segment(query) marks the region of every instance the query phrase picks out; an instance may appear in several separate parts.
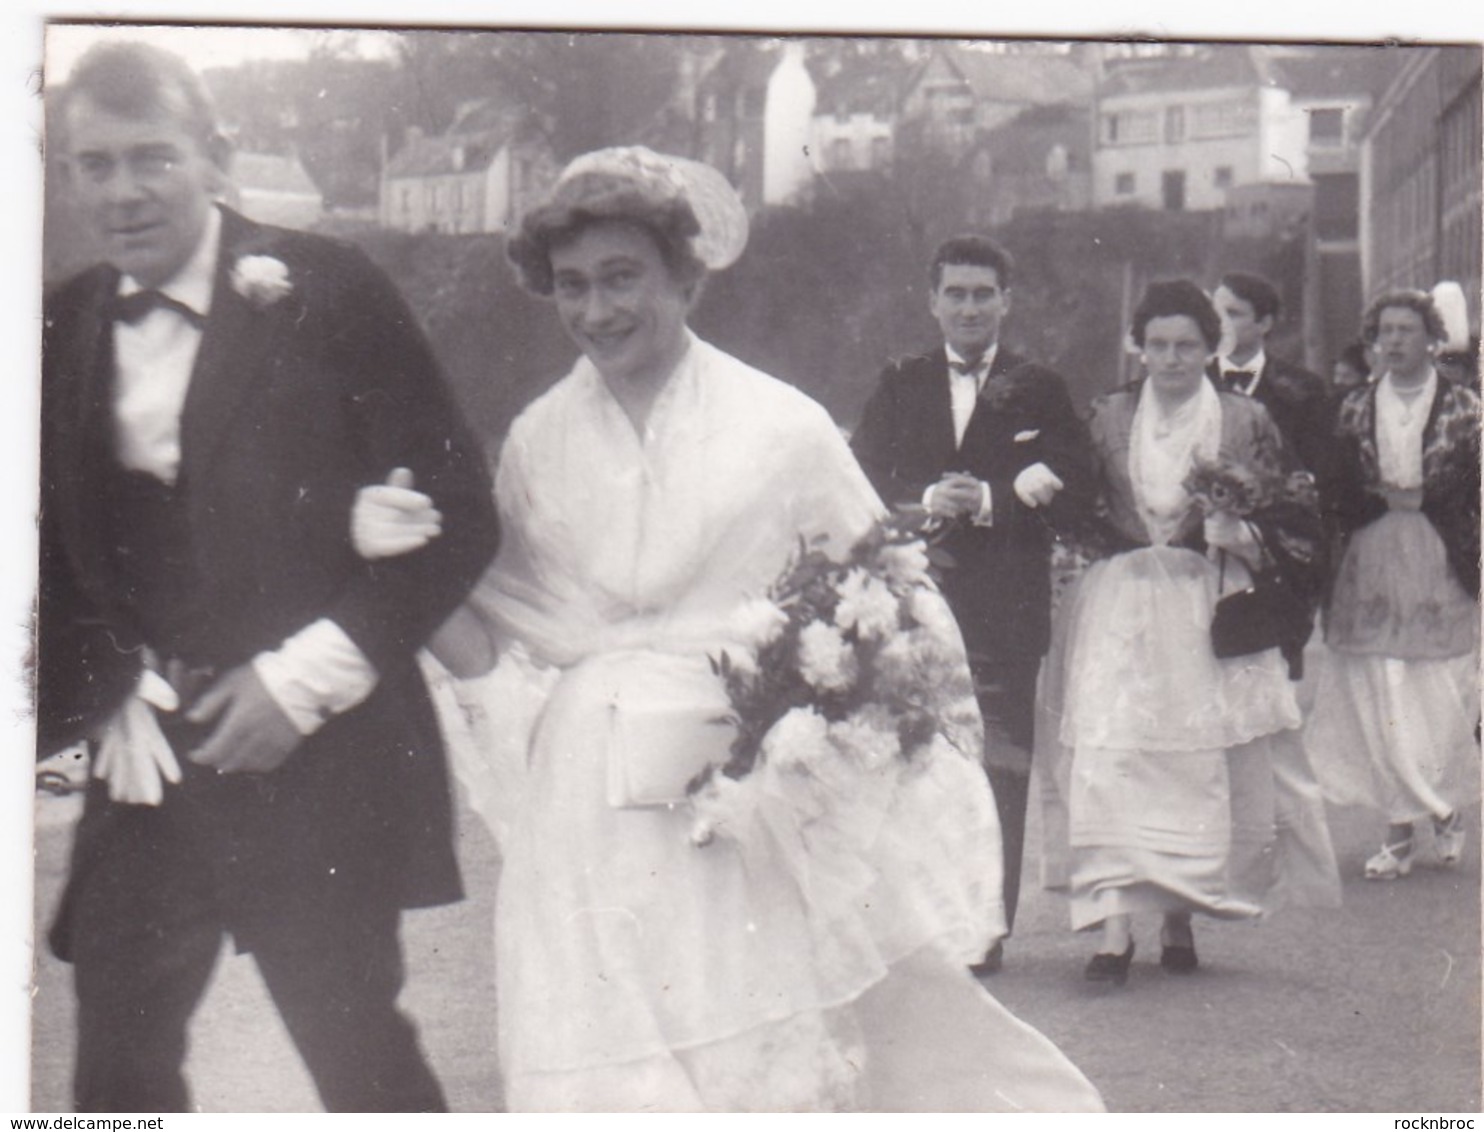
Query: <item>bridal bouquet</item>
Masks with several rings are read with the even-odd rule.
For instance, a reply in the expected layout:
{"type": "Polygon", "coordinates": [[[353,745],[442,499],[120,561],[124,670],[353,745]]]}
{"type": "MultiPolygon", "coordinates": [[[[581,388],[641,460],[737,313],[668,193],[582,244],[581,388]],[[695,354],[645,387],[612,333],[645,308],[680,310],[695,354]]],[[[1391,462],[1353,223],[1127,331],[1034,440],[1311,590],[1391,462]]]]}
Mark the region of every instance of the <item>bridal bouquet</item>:
{"type": "Polygon", "coordinates": [[[700,774],[689,789],[696,816],[692,839],[697,845],[745,826],[763,792],[807,792],[819,784],[847,785],[849,777],[889,770],[896,761],[909,762],[934,743],[959,741],[978,730],[971,682],[958,629],[931,578],[936,552],[924,540],[922,518],[907,512],[884,519],[858,541],[842,561],[827,556],[820,541],[802,544],[767,596],[740,609],[733,629],[746,648],[712,657],[712,669],[723,680],[732,709],[728,721],[737,729],[727,762],[700,774]]]}
{"type": "Polygon", "coordinates": [[[1300,469],[1285,476],[1274,472],[1265,472],[1227,460],[1212,461],[1197,459],[1182,485],[1205,515],[1223,511],[1240,518],[1246,518],[1266,507],[1279,503],[1293,503],[1312,511],[1318,507],[1318,494],[1312,473],[1300,469]]]}
{"type": "Polygon", "coordinates": [[[1248,467],[1225,460],[1211,461],[1196,458],[1183,484],[1184,488],[1205,515],[1225,512],[1240,518],[1248,517],[1265,505],[1275,493],[1275,485],[1248,467]]]}

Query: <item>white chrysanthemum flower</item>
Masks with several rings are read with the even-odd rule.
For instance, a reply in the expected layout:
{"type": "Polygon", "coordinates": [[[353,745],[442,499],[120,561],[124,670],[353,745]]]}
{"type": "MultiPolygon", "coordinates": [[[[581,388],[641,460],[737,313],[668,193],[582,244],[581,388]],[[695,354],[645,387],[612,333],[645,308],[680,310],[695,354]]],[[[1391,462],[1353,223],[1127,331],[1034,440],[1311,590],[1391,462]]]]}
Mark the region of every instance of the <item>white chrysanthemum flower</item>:
{"type": "Polygon", "coordinates": [[[862,639],[877,639],[895,633],[899,628],[898,599],[882,580],[859,569],[849,571],[838,587],[840,598],[834,616],[835,623],[842,629],[855,628],[862,639]]]}
{"type": "Polygon", "coordinates": [[[822,759],[832,756],[833,750],[829,742],[829,723],[812,708],[795,707],[788,712],[769,730],[763,741],[762,750],[765,761],[777,770],[804,769],[819,765],[822,759]]]}
{"type": "Polygon", "coordinates": [[[879,553],[879,560],[890,584],[895,587],[903,588],[920,585],[928,580],[930,563],[925,544],[919,540],[904,544],[896,544],[883,547],[879,553]]]}
{"type": "Polygon", "coordinates": [[[288,267],[276,257],[265,255],[248,255],[238,259],[231,270],[230,283],[236,292],[258,307],[267,307],[288,295],[293,290],[288,267]]]}
{"type": "Polygon", "coordinates": [[[798,654],[800,673],[811,686],[822,691],[843,691],[852,685],[858,674],[858,662],[853,648],[843,637],[837,627],[821,622],[812,622],[802,630],[799,637],[798,654]]]}
{"type": "Polygon", "coordinates": [[[909,599],[909,609],[913,620],[934,636],[949,641],[957,641],[960,637],[960,631],[944,597],[934,589],[919,588],[914,590],[909,599]]]}
{"type": "Polygon", "coordinates": [[[889,711],[877,704],[872,704],[829,726],[829,739],[838,752],[863,770],[874,771],[888,766],[900,753],[900,744],[895,720],[889,711]]]}
{"type": "Polygon", "coordinates": [[[761,648],[776,639],[788,622],[787,614],[773,602],[766,599],[756,599],[743,604],[729,619],[729,630],[736,639],[757,648],[761,648]]]}
{"type": "Polygon", "coordinates": [[[909,633],[900,633],[887,638],[875,655],[875,675],[874,686],[880,691],[888,691],[899,696],[904,694],[924,681],[923,658],[920,654],[921,630],[915,630],[909,633]]]}

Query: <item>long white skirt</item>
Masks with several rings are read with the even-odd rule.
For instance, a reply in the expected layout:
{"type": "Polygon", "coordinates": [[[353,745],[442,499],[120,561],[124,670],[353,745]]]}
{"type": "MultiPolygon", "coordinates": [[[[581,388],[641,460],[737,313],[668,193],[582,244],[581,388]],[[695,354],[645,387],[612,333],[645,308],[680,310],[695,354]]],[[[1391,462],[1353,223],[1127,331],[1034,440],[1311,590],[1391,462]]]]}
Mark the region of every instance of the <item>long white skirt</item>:
{"type": "Polygon", "coordinates": [[[1396,824],[1446,816],[1470,799],[1479,756],[1474,730],[1479,718],[1479,608],[1450,574],[1441,540],[1427,518],[1416,511],[1391,512],[1353,535],[1339,570],[1328,620],[1328,646],[1321,658],[1312,713],[1305,729],[1305,744],[1327,797],[1336,804],[1371,806],[1396,824]]]}
{"type": "Polygon", "coordinates": [[[1043,883],[1070,889],[1072,927],[1084,928],[1118,913],[1197,911],[1217,917],[1252,917],[1288,902],[1333,907],[1339,900],[1338,873],[1319,795],[1295,737],[1300,718],[1285,662],[1276,650],[1227,660],[1216,659],[1209,638],[1218,572],[1203,557],[1187,550],[1159,547],[1130,552],[1093,565],[1062,602],[1038,690],[1037,753],[1047,836],[1043,883]]]}
{"type": "MultiPolygon", "coordinates": [[[[506,795],[482,801],[497,811],[503,862],[495,921],[500,1060],[510,1109],[518,1111],[1088,1111],[1102,1108],[1098,1093],[1050,1042],[999,1005],[965,969],[1004,928],[998,905],[998,824],[981,767],[951,751],[885,769],[842,809],[826,808],[811,821],[759,822],[742,835],[695,846],[690,806],[615,808],[607,795],[607,689],[616,662],[630,680],[643,655],[591,660],[544,680],[549,693],[520,766],[490,772],[494,734],[476,751],[453,743],[455,767],[477,795],[498,783],[506,795]]],[[[498,669],[487,723],[495,731],[519,681],[501,691],[498,669]]]]}

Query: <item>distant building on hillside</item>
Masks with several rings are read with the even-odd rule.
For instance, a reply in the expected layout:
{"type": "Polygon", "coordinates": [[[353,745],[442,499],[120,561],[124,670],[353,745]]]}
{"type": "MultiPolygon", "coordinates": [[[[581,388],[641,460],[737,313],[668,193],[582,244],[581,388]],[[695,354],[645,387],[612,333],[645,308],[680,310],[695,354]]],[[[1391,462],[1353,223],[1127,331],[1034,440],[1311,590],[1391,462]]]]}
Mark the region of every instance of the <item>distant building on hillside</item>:
{"type": "Polygon", "coordinates": [[[1096,207],[1134,205],[1171,211],[1223,209],[1229,189],[1246,183],[1307,180],[1307,121],[1286,90],[1277,84],[1270,61],[1259,48],[1215,46],[1203,53],[1111,68],[1099,84],[1096,101],[1097,130],[1093,158],[1093,202],[1096,207]]]}
{"type": "Polygon", "coordinates": [[[737,189],[749,210],[793,200],[810,185],[816,168],[810,145],[817,85],[805,64],[802,41],[755,40],[739,41],[725,50],[697,85],[697,157],[720,170],[737,189]]]}
{"type": "Polygon", "coordinates": [[[239,211],[255,221],[294,228],[310,228],[324,216],[324,196],[295,155],[238,152],[233,155],[231,164],[232,200],[239,211]]]}
{"type": "Polygon", "coordinates": [[[503,232],[513,225],[525,207],[543,193],[555,176],[556,165],[548,140],[523,112],[483,99],[462,105],[447,132],[430,138],[416,128],[410,129],[403,147],[387,161],[381,180],[379,218],[384,227],[406,231],[460,233],[503,232]]]}
{"type": "Polygon", "coordinates": [[[1087,105],[1093,94],[1093,76],[1087,68],[1068,55],[1037,52],[995,52],[949,42],[936,48],[907,81],[900,100],[899,129],[912,133],[912,144],[947,154],[954,159],[962,158],[986,133],[1032,107],[1051,104],[1087,105]]]}
{"type": "Polygon", "coordinates": [[[868,170],[885,171],[891,168],[895,155],[894,141],[902,93],[902,75],[884,68],[878,59],[857,60],[819,82],[812,127],[815,166],[823,174],[868,170]]]}

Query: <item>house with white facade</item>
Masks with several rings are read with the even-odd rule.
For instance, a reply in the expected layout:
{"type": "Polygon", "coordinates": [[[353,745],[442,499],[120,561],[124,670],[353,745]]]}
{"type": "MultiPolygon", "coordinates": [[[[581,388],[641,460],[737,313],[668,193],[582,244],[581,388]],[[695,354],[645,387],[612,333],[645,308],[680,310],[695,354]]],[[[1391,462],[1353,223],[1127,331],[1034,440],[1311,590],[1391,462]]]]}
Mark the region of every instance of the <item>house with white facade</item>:
{"type": "Polygon", "coordinates": [[[812,130],[812,147],[816,168],[823,173],[889,170],[895,158],[895,132],[903,91],[903,76],[894,70],[885,68],[876,60],[865,60],[843,68],[820,81],[812,130]]]}
{"type": "Polygon", "coordinates": [[[429,137],[416,128],[410,130],[402,147],[387,162],[381,180],[379,216],[381,226],[404,231],[432,231],[456,234],[508,231],[528,204],[541,196],[556,175],[556,164],[546,137],[520,112],[486,99],[464,104],[446,133],[429,137]]]}
{"type": "Polygon", "coordinates": [[[1242,184],[1308,180],[1309,117],[1282,86],[1271,62],[1258,47],[1217,47],[1200,54],[1109,68],[1099,84],[1096,97],[1093,161],[1093,206],[1135,206],[1173,210],[1211,210],[1224,208],[1228,190],[1242,184]]]}

